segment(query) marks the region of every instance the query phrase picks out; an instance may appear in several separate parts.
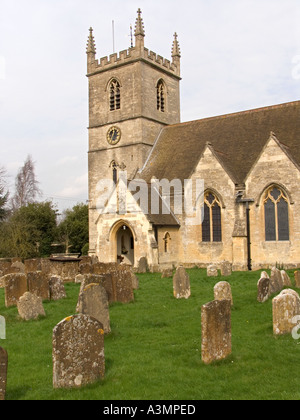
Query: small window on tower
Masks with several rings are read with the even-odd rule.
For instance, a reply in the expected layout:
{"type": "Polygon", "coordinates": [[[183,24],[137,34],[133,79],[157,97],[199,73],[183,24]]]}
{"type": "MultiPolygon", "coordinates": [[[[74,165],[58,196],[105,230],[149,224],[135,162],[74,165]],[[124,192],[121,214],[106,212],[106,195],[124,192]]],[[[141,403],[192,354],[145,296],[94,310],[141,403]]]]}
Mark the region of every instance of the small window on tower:
{"type": "Polygon", "coordinates": [[[160,80],[157,85],[157,110],[162,111],[160,112],[165,112],[165,89],[164,84],[162,80],[160,80]]]}
{"type": "Polygon", "coordinates": [[[110,90],[109,88],[110,98],[110,111],[112,111],[120,109],[121,104],[120,89],[120,83],[115,79],[113,79],[110,84],[110,90]]]}

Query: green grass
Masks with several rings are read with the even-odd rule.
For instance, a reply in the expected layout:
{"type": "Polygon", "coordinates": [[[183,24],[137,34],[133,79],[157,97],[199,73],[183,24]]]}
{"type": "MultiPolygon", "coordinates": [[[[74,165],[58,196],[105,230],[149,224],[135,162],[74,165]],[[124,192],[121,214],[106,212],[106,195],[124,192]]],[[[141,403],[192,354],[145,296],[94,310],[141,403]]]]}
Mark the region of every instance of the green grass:
{"type": "Polygon", "coordinates": [[[177,300],[173,298],[172,279],[162,279],[159,274],[139,274],[140,289],[135,292],[135,302],[128,304],[113,304],[110,308],[112,334],[105,337],[106,379],[81,389],[71,390],[54,390],[52,386],[52,331],[55,325],[67,316],[74,314],[80,285],[66,284],[67,299],[56,302],[44,302],[47,317],[34,321],[26,322],[19,319],[16,308],[4,308],[4,291],[0,288],[0,314],[6,318],[6,340],[0,340],[0,345],[7,350],[9,359],[7,393],[6,400],[82,400],[86,399],[111,400],[150,400],[255,399],[300,399],[300,343],[290,336],[274,337],[272,327],[272,299],[262,305],[256,301],[259,272],[245,273],[236,273],[225,279],[231,283],[234,302],[232,313],[232,355],[225,360],[206,366],[201,360],[201,306],[213,299],[213,287],[221,278],[207,278],[205,270],[189,269],[192,295],[189,300],[177,300]]]}

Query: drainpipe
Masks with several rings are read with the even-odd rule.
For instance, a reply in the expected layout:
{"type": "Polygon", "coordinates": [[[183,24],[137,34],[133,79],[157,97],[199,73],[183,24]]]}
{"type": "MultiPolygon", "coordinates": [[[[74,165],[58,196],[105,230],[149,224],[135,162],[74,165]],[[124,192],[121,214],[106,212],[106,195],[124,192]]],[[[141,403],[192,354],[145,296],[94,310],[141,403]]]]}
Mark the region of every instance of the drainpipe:
{"type": "Polygon", "coordinates": [[[250,210],[249,203],[253,203],[255,199],[241,198],[241,193],[240,191],[237,195],[236,202],[239,203],[246,203],[246,222],[247,242],[247,266],[249,271],[252,271],[252,267],[251,250],[250,221],[250,210]]]}

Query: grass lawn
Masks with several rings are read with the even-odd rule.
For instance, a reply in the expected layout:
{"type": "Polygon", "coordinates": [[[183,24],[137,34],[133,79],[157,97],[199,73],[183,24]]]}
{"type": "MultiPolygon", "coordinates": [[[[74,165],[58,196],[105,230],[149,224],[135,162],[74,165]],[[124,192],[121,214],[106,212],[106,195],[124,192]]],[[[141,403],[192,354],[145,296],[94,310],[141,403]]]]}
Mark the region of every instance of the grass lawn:
{"type": "MultiPolygon", "coordinates": [[[[34,321],[26,322],[19,319],[16,308],[4,308],[4,290],[0,288],[0,314],[6,318],[6,340],[0,340],[0,345],[7,350],[9,359],[6,400],[143,400],[160,400],[273,399],[300,399],[300,341],[294,340],[291,335],[274,338],[272,327],[272,299],[263,304],[257,302],[257,283],[261,272],[234,273],[228,278],[207,278],[205,270],[193,269],[189,271],[192,296],[187,300],[176,300],[173,296],[172,279],[161,279],[160,274],[139,274],[140,289],[135,292],[135,302],[128,304],[113,304],[110,308],[112,334],[105,337],[106,375],[104,380],[78,390],[54,390],[52,386],[52,331],[56,324],[66,317],[75,313],[79,287],[75,284],[66,284],[67,299],[56,302],[43,302],[47,317],[34,321]],[[201,306],[213,299],[213,287],[219,280],[227,280],[231,284],[234,302],[232,313],[232,355],[225,360],[206,366],[201,360],[201,306]]],[[[294,281],[292,271],[288,274],[294,281]]]]}

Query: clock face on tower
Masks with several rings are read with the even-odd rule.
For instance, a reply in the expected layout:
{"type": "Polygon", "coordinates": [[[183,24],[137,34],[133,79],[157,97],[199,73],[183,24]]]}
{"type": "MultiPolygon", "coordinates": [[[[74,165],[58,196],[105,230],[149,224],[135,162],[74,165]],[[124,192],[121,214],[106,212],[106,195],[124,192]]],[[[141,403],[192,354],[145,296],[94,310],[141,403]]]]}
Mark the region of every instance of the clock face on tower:
{"type": "Polygon", "coordinates": [[[116,145],[120,140],[121,136],[121,132],[119,128],[115,127],[112,127],[108,130],[107,135],[107,139],[108,143],[112,145],[116,145]]]}

